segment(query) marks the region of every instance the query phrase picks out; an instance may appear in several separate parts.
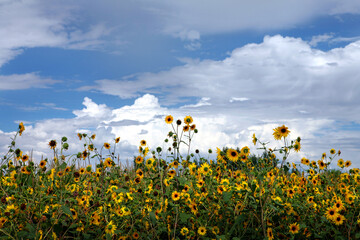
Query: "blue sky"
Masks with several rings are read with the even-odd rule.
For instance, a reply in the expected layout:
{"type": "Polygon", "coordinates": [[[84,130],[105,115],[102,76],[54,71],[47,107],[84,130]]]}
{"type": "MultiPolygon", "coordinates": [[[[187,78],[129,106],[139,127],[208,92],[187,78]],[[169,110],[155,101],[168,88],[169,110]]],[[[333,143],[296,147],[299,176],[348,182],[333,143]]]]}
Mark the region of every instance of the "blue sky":
{"type": "Polygon", "coordinates": [[[76,139],[76,132],[96,132],[98,144],[118,136],[123,138],[119,148],[127,158],[134,153],[139,141],[145,137],[152,148],[161,145],[168,129],[162,118],[171,113],[176,119],[192,114],[200,131],[196,147],[204,151],[208,148],[250,145],[252,133],[267,141],[271,140],[272,128],[284,124],[290,127],[293,139],[300,135],[303,139],[302,153],[293,156],[294,161],[299,161],[303,156],[316,159],[331,148],[342,149],[343,157],[354,161],[354,165],[360,166],[360,160],[356,159],[360,151],[360,69],[360,3],[351,0],[291,1],[207,1],[207,5],[200,1],[113,1],[86,1],[0,0],[0,113],[0,153],[5,152],[11,137],[19,122],[24,122],[27,130],[19,141],[24,152],[36,149],[34,156],[38,157],[50,153],[46,143],[51,139],[57,139],[64,135],[68,136],[73,143],[71,151],[81,150],[81,145],[76,139]]]}

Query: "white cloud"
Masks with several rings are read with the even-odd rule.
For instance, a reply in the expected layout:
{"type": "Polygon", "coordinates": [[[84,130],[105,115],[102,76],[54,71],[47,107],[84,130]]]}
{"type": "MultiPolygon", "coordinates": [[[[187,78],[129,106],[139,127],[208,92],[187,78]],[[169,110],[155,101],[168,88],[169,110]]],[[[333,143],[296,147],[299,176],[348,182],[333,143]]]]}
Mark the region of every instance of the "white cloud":
{"type": "Polygon", "coordinates": [[[232,97],[229,101],[230,103],[238,101],[242,102],[250,100],[248,99],[250,98],[242,97],[238,98],[240,97],[232,97]]]}
{"type": "Polygon", "coordinates": [[[310,42],[309,41],[309,45],[314,47],[318,45],[318,43],[325,42],[327,42],[335,36],[332,34],[323,34],[321,35],[313,36],[310,42]]]}
{"type": "Polygon", "coordinates": [[[45,78],[40,76],[36,73],[29,73],[25,74],[20,74],[4,75],[0,75],[0,90],[15,90],[33,88],[45,88],[56,83],[58,83],[61,81],[50,79],[52,78],[45,78]]]}
{"type": "MultiPolygon", "coordinates": [[[[140,140],[145,139],[152,150],[159,146],[165,150],[171,145],[164,142],[168,131],[172,130],[171,126],[165,123],[164,118],[167,114],[172,114],[175,120],[180,119],[188,115],[192,116],[199,132],[193,139],[191,146],[191,152],[199,148],[201,156],[208,157],[207,151],[210,147],[214,152],[217,147],[241,147],[248,145],[252,152],[260,154],[252,144],[252,133],[264,142],[270,141],[269,147],[279,147],[280,142],[273,141],[272,129],[284,123],[291,131],[290,137],[294,139],[299,136],[302,138],[302,153],[291,155],[291,160],[298,162],[303,155],[315,160],[319,158],[323,152],[329,151],[330,148],[341,149],[344,158],[355,160],[359,152],[359,135],[357,131],[339,130],[339,124],[335,121],[322,118],[299,118],[276,120],[266,120],[242,113],[233,108],[229,111],[225,108],[216,108],[216,112],[211,108],[200,111],[192,108],[177,108],[169,109],[161,106],[155,96],[147,94],[135,100],[134,104],[112,109],[103,104],[98,104],[87,98],[83,99],[84,109],[74,111],[74,117],[69,119],[49,119],[25,125],[26,129],[23,134],[16,142],[18,147],[25,153],[33,152],[34,160],[38,161],[43,157],[51,157],[52,153],[48,146],[49,140],[54,139],[58,141],[64,136],[68,136],[70,147],[68,154],[83,151],[83,143],[78,140],[76,133],[96,133],[95,145],[100,149],[104,142],[108,142],[113,146],[115,137],[121,137],[120,144],[117,148],[117,152],[124,163],[126,159],[130,160],[136,155],[140,140]]],[[[14,132],[0,132],[1,155],[6,151],[14,132]]],[[[183,144],[183,151],[187,153],[187,148],[183,144]]],[[[354,166],[360,166],[358,162],[354,161],[354,166]]]]}

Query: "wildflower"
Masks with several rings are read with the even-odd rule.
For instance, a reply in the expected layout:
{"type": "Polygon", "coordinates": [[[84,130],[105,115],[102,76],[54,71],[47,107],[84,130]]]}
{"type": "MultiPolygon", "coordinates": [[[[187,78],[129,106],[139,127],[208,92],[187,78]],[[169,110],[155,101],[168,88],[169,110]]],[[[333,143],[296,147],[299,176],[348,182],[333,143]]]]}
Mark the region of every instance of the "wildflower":
{"type": "Polygon", "coordinates": [[[333,219],[334,223],[337,225],[342,225],[345,219],[346,221],[346,218],[342,215],[338,214],[340,215],[336,216],[337,217],[333,219]]]}
{"type": "Polygon", "coordinates": [[[349,204],[352,204],[354,201],[354,195],[350,193],[347,193],[345,196],[345,202],[349,204]]]}
{"type": "Polygon", "coordinates": [[[51,140],[48,144],[49,145],[51,149],[55,149],[55,148],[57,144],[55,140],[51,140]]]}
{"type": "Polygon", "coordinates": [[[329,209],[328,207],[325,213],[325,217],[329,220],[333,220],[338,216],[337,209],[333,207],[329,207],[329,209]]]}
{"type": "Polygon", "coordinates": [[[352,161],[348,160],[345,162],[345,167],[350,167],[352,163],[350,162],[352,161]]]}
{"type": "Polygon", "coordinates": [[[183,227],[180,232],[181,234],[181,235],[185,236],[189,233],[189,229],[185,227],[183,227]]]}
{"type": "Polygon", "coordinates": [[[272,130],[274,130],[273,136],[274,135],[275,140],[279,140],[283,137],[287,137],[290,132],[286,126],[284,125],[278,127],[272,130]]]}
{"type": "Polygon", "coordinates": [[[135,231],[132,235],[132,236],[134,239],[138,239],[139,238],[139,234],[136,232],[135,231]]]}
{"type": "Polygon", "coordinates": [[[185,132],[189,131],[190,128],[189,125],[185,125],[183,128],[184,133],[185,132]]]}
{"type": "Polygon", "coordinates": [[[146,141],[145,140],[141,140],[140,143],[141,146],[146,146],[146,141]]]}
{"type": "Polygon", "coordinates": [[[178,201],[180,198],[180,193],[179,193],[176,191],[174,191],[171,196],[173,200],[174,201],[178,201]]]}
{"type": "Polygon", "coordinates": [[[230,147],[227,151],[226,155],[228,159],[235,162],[237,161],[239,156],[237,151],[231,148],[230,147]]]}
{"type": "Polygon", "coordinates": [[[115,143],[119,143],[120,139],[120,137],[118,137],[115,139],[115,143]]]}
{"type": "Polygon", "coordinates": [[[29,157],[28,155],[23,155],[22,158],[23,163],[24,162],[28,161],[29,157]]]}
{"type": "Polygon", "coordinates": [[[292,223],[294,224],[290,224],[289,228],[289,232],[293,234],[295,234],[299,232],[300,228],[298,224],[299,223],[292,223]]]}
{"type": "Polygon", "coordinates": [[[255,135],[255,134],[254,132],[252,139],[253,144],[256,145],[257,141],[257,139],[255,135]]]}
{"type": "Polygon", "coordinates": [[[335,154],[336,153],[335,149],[331,149],[330,152],[330,154],[335,154]]]}
{"type": "Polygon", "coordinates": [[[304,157],[301,159],[301,163],[305,165],[309,165],[310,163],[309,159],[308,159],[304,157]]]}
{"type": "Polygon", "coordinates": [[[167,124],[171,124],[173,121],[173,117],[170,115],[169,115],[165,117],[165,121],[167,124]]]}
{"type": "Polygon", "coordinates": [[[326,165],[322,160],[318,160],[318,164],[320,169],[323,170],[326,166],[326,165]]]}
{"type": "Polygon", "coordinates": [[[141,164],[143,161],[143,157],[141,156],[137,156],[135,160],[136,164],[141,164]]]}
{"type": "Polygon", "coordinates": [[[300,141],[299,143],[297,140],[293,146],[295,151],[298,152],[300,151],[301,147],[300,141]]]}
{"type": "Polygon", "coordinates": [[[110,144],[108,143],[104,143],[104,145],[103,145],[106,149],[110,149],[110,144]]]}
{"type": "Polygon", "coordinates": [[[82,153],[82,157],[84,161],[87,157],[88,155],[88,153],[85,149],[82,153]]]}
{"type": "Polygon", "coordinates": [[[267,236],[269,240],[273,240],[274,238],[274,237],[273,233],[272,228],[267,228],[267,236]]]}
{"type": "Polygon", "coordinates": [[[72,217],[74,220],[77,219],[78,214],[77,213],[75,210],[76,209],[71,208],[70,210],[72,214],[72,217]]]}
{"type": "Polygon", "coordinates": [[[194,124],[193,123],[190,127],[190,130],[194,131],[196,129],[196,125],[194,124]]]}
{"type": "Polygon", "coordinates": [[[104,165],[107,167],[111,167],[112,166],[112,162],[111,158],[106,158],[104,162],[104,165]]]}
{"type": "Polygon", "coordinates": [[[186,123],[188,125],[192,123],[193,121],[192,117],[190,116],[186,116],[184,119],[184,123],[186,123]]]}
{"type": "Polygon", "coordinates": [[[77,133],[77,135],[80,141],[81,139],[82,141],[82,134],[81,133],[77,133]]]}
{"type": "Polygon", "coordinates": [[[343,159],[339,159],[337,165],[342,168],[344,167],[344,160],[343,159]]]}
{"type": "Polygon", "coordinates": [[[204,227],[199,227],[198,232],[199,235],[204,236],[206,233],[206,228],[204,227]]]}
{"type": "Polygon", "coordinates": [[[0,220],[0,227],[1,229],[6,222],[8,220],[4,217],[1,217],[0,220]]]}
{"type": "Polygon", "coordinates": [[[249,147],[246,146],[241,149],[241,153],[246,154],[244,155],[248,156],[250,155],[250,151],[249,147]]]}
{"type": "Polygon", "coordinates": [[[23,130],[24,132],[25,128],[23,124],[23,123],[22,121],[19,125],[19,134],[21,137],[23,130]]]}
{"type": "Polygon", "coordinates": [[[93,140],[96,138],[96,134],[92,134],[91,136],[91,140],[92,138],[93,140]]]}
{"type": "Polygon", "coordinates": [[[116,229],[116,224],[115,226],[112,220],[111,220],[106,227],[105,232],[112,235],[114,234],[116,229]]]}

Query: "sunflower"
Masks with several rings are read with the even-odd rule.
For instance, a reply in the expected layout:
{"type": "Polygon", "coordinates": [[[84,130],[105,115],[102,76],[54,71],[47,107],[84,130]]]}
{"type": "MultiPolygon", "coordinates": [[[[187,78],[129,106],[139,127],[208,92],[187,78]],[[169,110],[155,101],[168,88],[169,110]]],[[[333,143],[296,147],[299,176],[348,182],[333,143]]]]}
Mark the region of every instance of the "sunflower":
{"type": "Polygon", "coordinates": [[[199,235],[204,236],[206,233],[206,228],[204,227],[199,227],[197,232],[198,232],[199,235]]]}
{"type": "Polygon", "coordinates": [[[250,155],[250,151],[249,147],[246,146],[241,149],[241,153],[246,154],[244,155],[248,156],[250,155]]]}
{"type": "Polygon", "coordinates": [[[354,200],[354,198],[355,198],[353,194],[349,193],[348,192],[345,196],[345,202],[349,204],[353,204],[354,200]]]}
{"type": "Polygon", "coordinates": [[[21,137],[23,130],[24,132],[25,128],[22,121],[21,123],[20,121],[19,128],[19,134],[21,137]]]}
{"type": "Polygon", "coordinates": [[[81,139],[82,141],[82,134],[81,133],[77,133],[77,135],[80,141],[81,139]]]}
{"type": "Polygon", "coordinates": [[[136,177],[134,180],[135,184],[139,184],[141,182],[141,178],[140,177],[136,177]]]}
{"type": "Polygon", "coordinates": [[[115,143],[119,143],[120,139],[120,137],[118,137],[115,139],[115,143]]]}
{"type": "Polygon", "coordinates": [[[141,140],[140,143],[141,146],[146,146],[146,141],[145,140],[141,140]]]}
{"type": "Polygon", "coordinates": [[[173,201],[178,201],[180,198],[180,193],[179,193],[176,191],[174,191],[171,196],[173,201]]]}
{"type": "Polygon", "coordinates": [[[253,144],[256,145],[258,139],[256,137],[254,132],[252,139],[253,144]]]}
{"type": "Polygon", "coordinates": [[[342,168],[344,167],[344,160],[343,159],[339,159],[337,165],[342,168]]]}
{"type": "Polygon", "coordinates": [[[143,157],[141,156],[137,156],[135,160],[136,164],[140,164],[143,163],[143,157]]]}
{"type": "Polygon", "coordinates": [[[284,125],[278,127],[272,130],[274,130],[273,136],[274,135],[275,140],[279,140],[283,137],[287,137],[290,132],[286,126],[284,125]]]}
{"type": "Polygon", "coordinates": [[[84,174],[85,172],[85,168],[80,168],[79,172],[80,174],[84,174]]]}
{"type": "Polygon", "coordinates": [[[308,159],[304,157],[301,159],[301,163],[305,165],[309,165],[310,162],[309,159],[308,159]]]}
{"type": "Polygon", "coordinates": [[[93,140],[96,138],[96,134],[92,134],[91,136],[91,140],[92,138],[93,140]]]}
{"type": "Polygon", "coordinates": [[[72,207],[70,210],[72,214],[72,217],[74,220],[77,219],[78,214],[77,213],[72,207]]]}
{"type": "Polygon", "coordinates": [[[331,149],[330,152],[330,154],[335,154],[336,153],[335,149],[331,149]]]}
{"type": "Polygon", "coordinates": [[[180,232],[181,234],[181,235],[185,236],[189,233],[189,229],[185,227],[183,227],[180,232]]]}
{"type": "Polygon", "coordinates": [[[132,236],[134,239],[138,239],[139,238],[139,234],[136,232],[135,231],[132,235],[132,236]]]}
{"type": "Polygon", "coordinates": [[[335,208],[338,210],[336,211],[340,211],[345,208],[341,199],[339,199],[335,202],[334,207],[335,208]]]}
{"type": "Polygon", "coordinates": [[[104,162],[104,164],[106,167],[110,167],[114,164],[112,164],[112,159],[110,158],[106,158],[104,162]]]}
{"type": "Polygon", "coordinates": [[[87,157],[88,155],[88,153],[85,149],[82,153],[82,157],[84,161],[87,157]]]}
{"type": "Polygon", "coordinates": [[[328,207],[325,213],[325,217],[330,220],[334,220],[338,215],[337,208],[333,207],[329,207],[329,209],[328,207]]]}
{"type": "Polygon", "coordinates": [[[267,228],[267,236],[269,240],[273,240],[274,238],[274,237],[273,233],[272,228],[267,228]]]}
{"type": "Polygon", "coordinates": [[[238,159],[239,155],[237,151],[231,148],[230,147],[227,151],[226,155],[228,159],[234,162],[236,162],[238,159]]]}
{"type": "Polygon", "coordinates": [[[348,160],[345,162],[345,167],[350,167],[352,163],[350,162],[352,161],[348,160]]]}
{"type": "Polygon", "coordinates": [[[55,140],[51,140],[48,144],[49,145],[51,149],[55,149],[55,148],[57,144],[55,140]]]}
{"type": "Polygon", "coordinates": [[[144,176],[144,175],[143,171],[139,168],[136,172],[136,175],[141,178],[145,177],[144,176]]]}
{"type": "Polygon", "coordinates": [[[105,142],[103,146],[107,149],[110,149],[110,144],[106,142],[106,144],[105,142]]]}
{"type": "Polygon", "coordinates": [[[173,117],[170,115],[169,115],[165,117],[165,121],[167,124],[171,124],[173,121],[173,117]]]}
{"type": "Polygon", "coordinates": [[[190,127],[190,131],[191,129],[192,131],[196,129],[196,125],[194,124],[193,123],[190,127]]]}
{"type": "Polygon", "coordinates": [[[338,214],[340,215],[336,216],[337,217],[333,219],[333,222],[337,225],[342,225],[345,219],[346,221],[346,218],[342,215],[338,214]]]}
{"type": "Polygon", "coordinates": [[[184,119],[184,123],[188,125],[192,123],[193,121],[192,117],[190,116],[186,116],[184,119]]]}
{"type": "Polygon", "coordinates": [[[298,152],[300,151],[301,147],[301,146],[300,142],[296,141],[293,146],[295,151],[298,152]]]}
{"type": "Polygon", "coordinates": [[[23,163],[24,162],[28,161],[29,157],[28,155],[23,155],[21,159],[22,159],[23,163]]]}
{"type": "Polygon", "coordinates": [[[3,217],[1,217],[0,220],[0,227],[1,229],[6,222],[7,222],[7,218],[3,217]]]}
{"type": "Polygon", "coordinates": [[[170,169],[172,170],[169,170],[168,175],[169,178],[173,178],[176,174],[176,171],[174,169],[170,169]]]}
{"type": "Polygon", "coordinates": [[[295,234],[299,232],[300,228],[298,224],[299,223],[292,223],[294,224],[290,224],[289,228],[289,232],[293,234],[295,234]]]}
{"type": "Polygon", "coordinates": [[[323,170],[326,166],[326,165],[322,160],[318,160],[318,164],[320,169],[323,170]]]}
{"type": "Polygon", "coordinates": [[[185,132],[189,131],[190,128],[189,125],[185,125],[183,128],[184,133],[185,132]]]}
{"type": "Polygon", "coordinates": [[[116,224],[115,226],[112,220],[111,220],[106,227],[105,232],[112,235],[114,234],[116,229],[116,224]]]}

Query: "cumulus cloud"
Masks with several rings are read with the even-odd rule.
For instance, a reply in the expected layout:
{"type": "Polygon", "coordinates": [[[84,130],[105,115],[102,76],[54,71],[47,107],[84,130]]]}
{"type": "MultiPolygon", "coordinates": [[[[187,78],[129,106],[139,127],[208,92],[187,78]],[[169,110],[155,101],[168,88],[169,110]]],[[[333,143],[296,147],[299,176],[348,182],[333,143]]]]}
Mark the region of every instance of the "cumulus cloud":
{"type": "Polygon", "coordinates": [[[232,104],[241,104],[243,111],[249,111],[259,114],[271,111],[273,117],[297,118],[305,111],[311,116],[350,120],[360,119],[358,102],[360,102],[360,88],[358,83],[359,73],[360,42],[354,42],[342,48],[336,48],[326,52],[312,48],[309,44],[301,39],[277,35],[272,37],[266,36],[263,42],[258,44],[249,44],[233,50],[229,57],[222,60],[187,61],[183,66],[175,67],[169,70],[156,73],[145,73],[119,80],[104,79],[95,81],[96,85],[82,87],[83,91],[91,89],[122,98],[133,98],[147,93],[156,94],[164,105],[178,104],[187,99],[199,99],[211,96],[211,101],[214,106],[224,105],[229,102],[229,96],[232,96],[232,104]],[[246,98],[252,101],[240,101],[246,98]]]}
{"type": "MultiPolygon", "coordinates": [[[[146,140],[152,150],[159,146],[165,150],[172,145],[164,143],[167,133],[173,128],[165,123],[164,118],[167,114],[172,114],[176,120],[188,115],[192,116],[199,132],[192,140],[190,153],[199,148],[201,156],[208,157],[208,152],[209,147],[215,151],[216,147],[236,147],[249,146],[252,152],[260,154],[252,144],[252,133],[264,142],[270,141],[269,147],[275,148],[280,146],[280,142],[273,141],[272,129],[285,123],[291,131],[291,138],[294,139],[299,136],[302,138],[302,152],[298,154],[292,154],[290,160],[297,162],[304,156],[315,160],[332,147],[339,149],[343,152],[344,158],[355,159],[359,152],[359,136],[358,131],[342,129],[343,124],[331,119],[309,117],[305,118],[281,119],[282,120],[266,119],[266,115],[260,119],[249,113],[242,113],[234,108],[229,111],[225,108],[216,108],[216,113],[211,106],[192,108],[167,108],[160,105],[157,96],[146,94],[134,100],[134,104],[112,109],[104,104],[98,104],[86,97],[83,102],[84,108],[80,110],[75,110],[73,118],[65,119],[49,119],[37,122],[33,124],[29,123],[25,125],[26,129],[22,136],[15,141],[25,154],[32,152],[34,160],[38,162],[41,158],[51,157],[52,153],[48,146],[49,140],[54,139],[58,141],[64,136],[68,136],[70,147],[68,154],[83,151],[83,142],[80,142],[76,135],[78,133],[96,134],[95,145],[100,149],[104,142],[109,142],[113,148],[115,137],[121,137],[120,143],[116,148],[122,162],[131,161],[132,157],[137,154],[137,149],[142,139],[146,140]]],[[[1,154],[5,153],[11,137],[16,133],[0,131],[1,154]]],[[[185,154],[188,148],[183,144],[182,149],[185,154]]],[[[355,160],[354,166],[360,166],[355,160]]]]}

